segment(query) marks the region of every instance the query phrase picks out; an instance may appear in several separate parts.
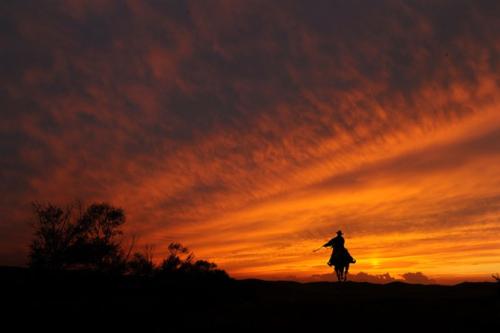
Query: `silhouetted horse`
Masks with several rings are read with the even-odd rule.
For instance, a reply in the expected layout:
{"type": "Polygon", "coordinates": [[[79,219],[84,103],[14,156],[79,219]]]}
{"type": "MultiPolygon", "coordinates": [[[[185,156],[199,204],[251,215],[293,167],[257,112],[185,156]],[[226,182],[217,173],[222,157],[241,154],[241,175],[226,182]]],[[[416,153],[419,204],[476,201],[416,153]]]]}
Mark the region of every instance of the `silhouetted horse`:
{"type": "Polygon", "coordinates": [[[347,250],[344,249],[341,253],[333,254],[328,263],[329,266],[333,266],[339,282],[346,281],[349,269],[350,264],[357,261],[349,254],[347,250]]]}

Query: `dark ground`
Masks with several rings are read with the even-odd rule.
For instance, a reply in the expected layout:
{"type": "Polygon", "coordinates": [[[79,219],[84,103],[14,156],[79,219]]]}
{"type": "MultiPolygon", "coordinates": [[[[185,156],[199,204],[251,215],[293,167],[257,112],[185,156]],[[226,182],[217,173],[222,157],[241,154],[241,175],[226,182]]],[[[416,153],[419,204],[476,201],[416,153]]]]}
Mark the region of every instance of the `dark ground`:
{"type": "Polygon", "coordinates": [[[254,280],[211,280],[141,279],[129,277],[107,276],[85,272],[69,272],[62,274],[36,274],[25,269],[0,267],[0,277],[4,325],[14,324],[10,332],[38,331],[93,332],[162,332],[195,330],[209,332],[232,331],[302,331],[306,332],[347,329],[355,332],[366,330],[453,332],[468,329],[474,332],[486,331],[495,332],[500,326],[500,285],[496,283],[466,283],[453,286],[437,286],[411,285],[398,282],[385,285],[349,282],[343,283],[319,282],[315,283],[277,282],[254,280]]]}

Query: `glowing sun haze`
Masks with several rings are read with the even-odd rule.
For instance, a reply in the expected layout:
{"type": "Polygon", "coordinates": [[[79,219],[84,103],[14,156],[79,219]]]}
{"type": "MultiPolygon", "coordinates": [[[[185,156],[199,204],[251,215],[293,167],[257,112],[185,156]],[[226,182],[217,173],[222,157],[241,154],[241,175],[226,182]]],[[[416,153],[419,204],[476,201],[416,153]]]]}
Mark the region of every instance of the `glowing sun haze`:
{"type": "Polygon", "coordinates": [[[420,271],[432,277],[485,277],[500,270],[500,24],[500,1],[111,1],[12,1],[0,3],[0,153],[0,260],[2,264],[24,264],[32,230],[29,223],[31,200],[64,204],[79,198],[85,202],[106,201],[124,208],[127,214],[126,233],[138,235],[139,244],[154,244],[158,261],[172,239],[184,243],[200,257],[210,259],[236,277],[303,278],[328,273],[328,251],[311,253],[341,229],[345,232],[347,246],[358,262],[351,272],[403,274],[420,271]]]}

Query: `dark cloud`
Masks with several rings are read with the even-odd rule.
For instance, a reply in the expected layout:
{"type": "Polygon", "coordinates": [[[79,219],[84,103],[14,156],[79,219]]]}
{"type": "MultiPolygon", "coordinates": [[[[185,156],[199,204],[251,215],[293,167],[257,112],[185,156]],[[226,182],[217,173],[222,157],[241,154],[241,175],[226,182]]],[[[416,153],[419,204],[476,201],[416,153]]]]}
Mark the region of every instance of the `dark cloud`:
{"type": "Polygon", "coordinates": [[[408,283],[417,284],[431,284],[436,283],[436,281],[424,275],[424,274],[420,272],[414,272],[416,273],[407,272],[409,273],[402,274],[403,280],[408,283]]]}

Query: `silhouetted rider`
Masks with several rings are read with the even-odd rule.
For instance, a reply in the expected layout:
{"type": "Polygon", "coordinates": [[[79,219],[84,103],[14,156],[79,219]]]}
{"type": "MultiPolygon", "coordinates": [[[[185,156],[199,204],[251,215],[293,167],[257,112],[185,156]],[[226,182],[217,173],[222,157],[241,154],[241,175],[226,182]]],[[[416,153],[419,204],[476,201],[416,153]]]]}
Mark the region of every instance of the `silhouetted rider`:
{"type": "Polygon", "coordinates": [[[345,243],[345,241],[343,237],[342,236],[343,234],[341,230],[337,231],[337,236],[331,239],[330,241],[323,245],[323,247],[332,247],[334,252],[339,252],[345,249],[344,245],[345,243]]]}
{"type": "Polygon", "coordinates": [[[332,266],[336,260],[343,256],[349,261],[347,262],[354,262],[354,260],[347,250],[344,245],[345,241],[343,237],[342,236],[343,234],[341,230],[337,230],[337,236],[333,238],[322,246],[325,247],[332,247],[333,250],[328,265],[332,266]]]}

